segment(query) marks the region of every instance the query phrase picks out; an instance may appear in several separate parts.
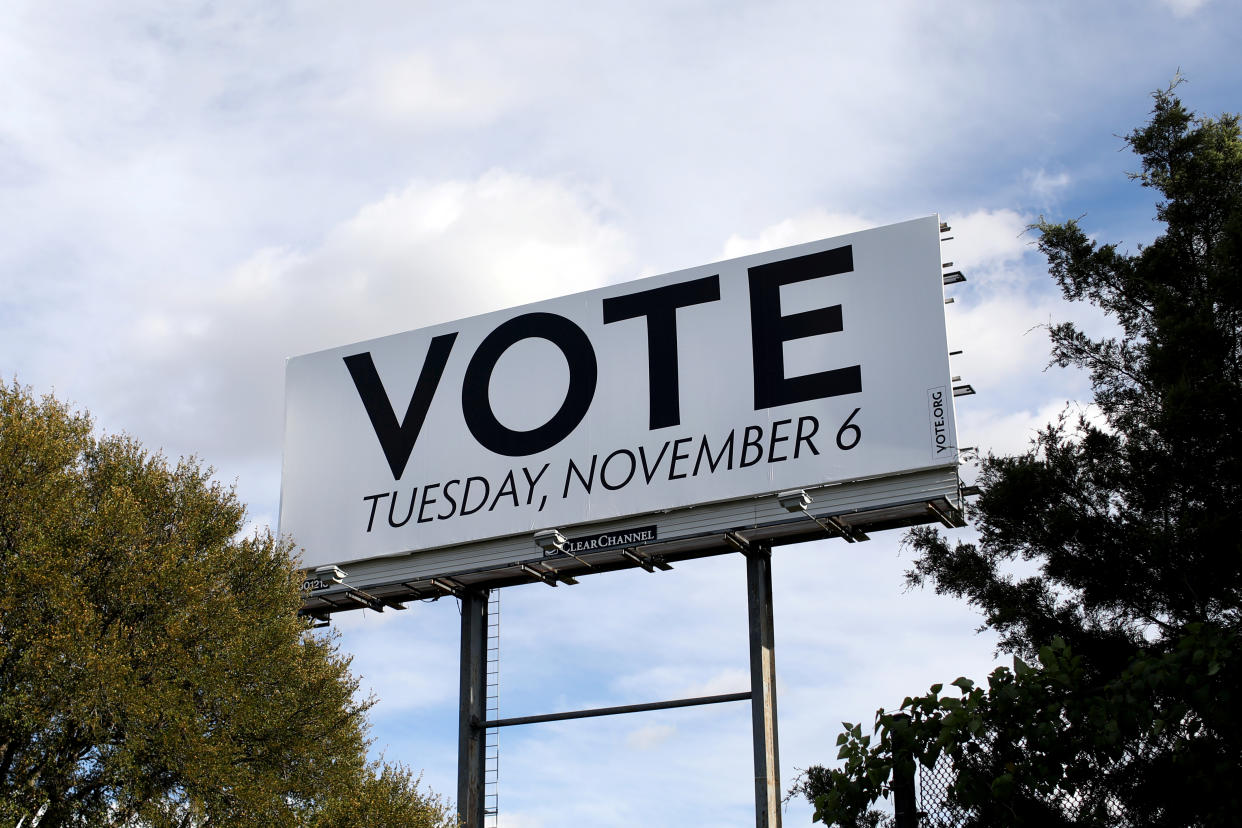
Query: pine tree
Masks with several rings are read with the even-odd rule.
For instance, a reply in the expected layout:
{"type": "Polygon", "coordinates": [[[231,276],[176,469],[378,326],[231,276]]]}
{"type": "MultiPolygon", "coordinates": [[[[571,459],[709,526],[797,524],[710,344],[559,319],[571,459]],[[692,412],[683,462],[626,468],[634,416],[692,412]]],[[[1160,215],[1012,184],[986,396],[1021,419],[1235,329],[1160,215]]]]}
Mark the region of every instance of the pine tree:
{"type": "Polygon", "coordinates": [[[953,796],[976,811],[978,825],[1111,825],[1108,808],[1124,807],[1135,825],[1233,825],[1242,806],[1233,778],[1242,760],[1242,716],[1236,706],[1242,663],[1239,641],[1242,588],[1242,361],[1242,143],[1237,115],[1197,119],[1178,99],[1175,85],[1156,94],[1151,120],[1125,138],[1143,165],[1132,177],[1160,194],[1155,214],[1165,230],[1152,244],[1130,253],[1091,241],[1076,221],[1035,225],[1051,274],[1068,300],[1092,302],[1118,324],[1120,336],[1095,340],[1069,322],[1050,326],[1053,364],[1087,370],[1099,416],[1064,418],[1045,427],[1022,455],[984,458],[978,480],[983,493],[971,513],[980,541],[952,543],[934,529],[917,529],[906,538],[918,554],[908,580],[966,600],[980,610],[1015,664],[994,672],[986,689],[959,678],[957,695],[942,697],[940,684],[903,704],[908,720],[880,711],[874,745],[854,726],[839,739],[845,769],[817,770],[801,790],[818,803],[817,818],[845,825],[886,789],[893,769],[895,737],[909,741],[913,757],[925,763],[947,753],[957,770],[953,796]],[[1069,792],[1085,805],[1073,812],[1055,803],[1069,792]],[[1017,561],[1033,576],[1012,576],[1017,561]]]}

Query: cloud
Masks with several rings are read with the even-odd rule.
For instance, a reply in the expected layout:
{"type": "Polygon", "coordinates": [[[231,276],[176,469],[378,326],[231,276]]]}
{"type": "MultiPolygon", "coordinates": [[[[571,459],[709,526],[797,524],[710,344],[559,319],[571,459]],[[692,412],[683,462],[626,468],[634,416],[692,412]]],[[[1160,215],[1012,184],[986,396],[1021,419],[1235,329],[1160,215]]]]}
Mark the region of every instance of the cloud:
{"type": "Polygon", "coordinates": [[[482,123],[517,105],[511,79],[481,71],[473,61],[463,61],[458,65],[446,67],[429,55],[421,53],[386,59],[373,68],[364,104],[376,117],[428,127],[482,123]]]}
{"type": "Polygon", "coordinates": [[[391,611],[383,613],[357,612],[337,616],[334,620],[337,629],[348,638],[352,672],[360,679],[360,695],[364,697],[371,693],[384,700],[383,713],[386,717],[439,711],[458,697],[457,674],[450,666],[455,664],[460,651],[451,642],[456,625],[446,612],[428,611],[428,605],[413,601],[404,613],[391,611]]]}
{"type": "Polygon", "coordinates": [[[482,36],[426,46],[420,50],[388,52],[373,58],[356,82],[345,91],[337,104],[344,113],[366,116],[379,122],[425,130],[483,126],[538,99],[553,96],[564,84],[564,77],[553,68],[565,59],[565,47],[559,39],[532,35],[482,36]],[[514,65],[523,66],[524,72],[513,73],[514,65]]]}
{"type": "Polygon", "coordinates": [[[1034,171],[1024,171],[1023,176],[1027,186],[1038,205],[1045,208],[1050,207],[1058,201],[1062,192],[1068,188],[1072,180],[1069,174],[1064,171],[1053,174],[1042,168],[1034,171]]]}
{"type": "Polygon", "coordinates": [[[967,276],[982,271],[992,276],[1001,275],[1033,252],[1033,238],[1026,229],[1033,219],[1012,209],[1003,208],[994,210],[981,209],[965,214],[951,214],[944,219],[950,226],[952,239],[942,245],[946,257],[953,259],[957,267],[968,271],[967,276]]]}
{"type": "Polygon", "coordinates": [[[771,250],[866,229],[877,225],[860,216],[844,213],[833,213],[817,208],[795,217],[789,218],[763,228],[755,236],[747,237],[734,234],[726,240],[721,257],[725,259],[736,258],[753,253],[771,250]]]}
{"type": "Polygon", "coordinates": [[[595,287],[615,277],[629,257],[625,236],[588,199],[563,183],[495,170],[472,180],[416,182],[362,208],[332,229],[311,249],[270,248],[259,250],[217,281],[180,284],[141,307],[127,336],[130,359],[106,372],[105,380],[131,390],[108,407],[108,421],[122,422],[152,444],[190,448],[217,459],[260,454],[272,460],[280,441],[284,358],[295,355],[595,287]]]}

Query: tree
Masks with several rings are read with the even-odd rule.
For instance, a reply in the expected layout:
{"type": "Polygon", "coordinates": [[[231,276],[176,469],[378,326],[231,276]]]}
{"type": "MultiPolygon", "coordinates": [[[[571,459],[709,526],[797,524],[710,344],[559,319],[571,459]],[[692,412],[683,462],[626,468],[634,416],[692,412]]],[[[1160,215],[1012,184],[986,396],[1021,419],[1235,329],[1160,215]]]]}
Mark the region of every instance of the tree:
{"type": "Polygon", "coordinates": [[[364,775],[359,785],[329,799],[317,816],[314,828],[356,828],[363,825],[369,828],[437,828],[458,825],[455,817],[449,818],[449,810],[438,796],[420,791],[420,779],[403,765],[374,765],[369,773],[364,775]]]}
{"type": "Polygon", "coordinates": [[[1136,825],[1233,825],[1242,806],[1233,778],[1242,759],[1242,717],[1236,705],[1241,655],[1242,546],[1236,522],[1242,511],[1242,143],[1237,115],[1197,119],[1177,98],[1174,85],[1157,93],[1150,121],[1125,138],[1143,165],[1132,177],[1161,195],[1155,212],[1165,231],[1150,245],[1131,254],[1090,240],[1076,221],[1037,224],[1038,245],[1066,299],[1094,303],[1118,324],[1121,336],[1094,340],[1069,322],[1050,326],[1053,364],[1088,371],[1099,418],[1063,417],[1040,432],[1023,455],[984,458],[978,480],[983,493],[972,513],[980,541],[951,543],[935,529],[917,529],[906,536],[917,555],[908,580],[966,600],[980,609],[1015,665],[992,673],[987,690],[959,678],[957,695],[942,697],[940,685],[903,703],[909,721],[879,711],[875,743],[853,726],[839,740],[843,769],[817,770],[816,785],[803,787],[823,821],[846,824],[885,791],[895,764],[894,735],[911,739],[913,757],[926,764],[947,753],[957,775],[950,795],[979,813],[978,824],[1109,825],[1108,808],[1125,808],[1136,825]],[[1011,575],[1018,560],[1037,575],[1011,575]],[[1081,810],[1063,807],[1071,799],[1085,803],[1081,810]]]}
{"type": "Polygon", "coordinates": [[[313,635],[298,615],[300,578],[290,544],[263,533],[241,538],[244,510],[234,496],[193,459],[170,465],[125,436],[95,437],[90,417],[14,384],[0,387],[0,738],[0,823],[45,826],[343,825],[340,809],[389,800],[388,818],[370,824],[439,826],[451,824],[439,800],[421,793],[406,771],[367,762],[366,713],[372,701],[357,699],[357,684],[331,638],[313,635]]]}

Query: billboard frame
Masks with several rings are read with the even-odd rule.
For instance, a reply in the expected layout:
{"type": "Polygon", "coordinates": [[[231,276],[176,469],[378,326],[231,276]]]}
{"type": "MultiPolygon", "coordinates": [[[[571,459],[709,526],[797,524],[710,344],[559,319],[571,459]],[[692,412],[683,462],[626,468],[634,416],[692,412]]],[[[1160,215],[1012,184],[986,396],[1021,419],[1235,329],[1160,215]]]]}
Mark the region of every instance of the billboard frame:
{"type": "MultiPolygon", "coordinates": [[[[781,504],[782,493],[703,507],[702,529],[685,531],[649,542],[617,545],[591,551],[549,554],[536,538],[539,532],[513,538],[485,564],[448,575],[413,570],[400,557],[347,564],[349,572],[342,572],[335,566],[319,568],[338,571],[341,580],[334,582],[307,572],[301,614],[325,623],[336,612],[360,609],[404,609],[405,602],[461,595],[468,590],[498,588],[526,583],[573,584],[581,576],[626,569],[665,570],[682,561],[740,551],[742,543],[780,545],[836,537],[852,542],[867,539],[869,532],[937,523],[952,529],[966,526],[960,480],[956,467],[801,490],[812,500],[804,509],[791,509],[781,504]],[[894,501],[892,491],[905,489],[907,497],[894,501]],[[751,514],[751,520],[737,521],[738,511],[751,514]],[[712,510],[725,513],[724,520],[711,514],[712,510]]],[[[568,539],[610,532],[616,536],[664,515],[644,514],[617,521],[578,526],[568,539]]]]}
{"type": "Polygon", "coordinates": [[[931,521],[957,526],[961,509],[952,384],[945,341],[939,222],[931,217],[770,251],[306,355],[290,361],[280,528],[306,540],[309,569],[321,563],[329,576],[308,572],[306,609],[320,619],[345,608],[393,606],[401,600],[455,593],[464,587],[542,580],[697,556],[732,531],[758,542],[822,536],[799,519],[844,535],[931,521]],[[479,395],[501,356],[519,341],[547,339],[570,364],[568,395],[553,419],[531,431],[511,431],[479,395]],[[650,391],[651,423],[637,423],[629,396],[618,420],[610,377],[582,411],[583,421],[549,449],[507,448],[479,435],[493,430],[530,439],[562,416],[576,394],[573,359],[561,336],[537,329],[535,316],[593,342],[602,366],[620,372],[650,391]],[[454,484],[464,517],[471,482],[500,471],[476,464],[498,452],[510,479],[524,471],[538,511],[500,484],[522,517],[499,519],[500,490],[482,517],[472,504],[468,529],[458,528],[449,488],[454,484]],[[532,553],[531,536],[552,529],[577,538],[653,526],[653,537],[620,556],[571,549],[572,562],[532,553]],[[657,353],[678,354],[656,344],[657,316],[669,322],[675,350],[678,326],[698,350],[699,372],[690,371],[683,350],[681,409],[689,418],[672,440],[665,429],[677,423],[677,378],[657,380],[657,353]],[[595,493],[587,478],[576,492],[590,507],[563,505],[544,512],[535,487],[548,468],[564,503],[581,450],[591,462],[603,458],[595,493]],[[632,468],[645,445],[637,496],[604,478],[610,458],[627,455],[632,468]],[[804,481],[811,511],[792,516],[769,500],[804,481]],[[415,458],[420,487],[400,478],[425,421],[427,433],[415,458]],[[733,383],[732,359],[744,360],[753,368],[754,400],[748,383],[733,383]],[[909,324],[915,338],[905,340],[872,330],[880,324],[909,324]],[[840,375],[865,384],[849,390],[812,390],[840,375]],[[418,378],[405,420],[396,420],[405,385],[418,378]],[[646,325],[646,360],[629,340],[646,325]],[[656,470],[671,445],[670,458],[653,483],[646,464],[654,456],[656,470]],[[739,336],[721,335],[716,326],[726,318],[738,324],[739,336]],[[754,429],[758,460],[746,461],[754,429]],[[656,395],[660,381],[672,388],[672,398],[656,395]],[[728,449],[727,473],[715,466],[728,449]],[[460,386],[462,411],[451,411],[460,386]],[[693,462],[694,484],[682,479],[693,462]],[[348,568],[350,587],[335,573],[348,568]]]}

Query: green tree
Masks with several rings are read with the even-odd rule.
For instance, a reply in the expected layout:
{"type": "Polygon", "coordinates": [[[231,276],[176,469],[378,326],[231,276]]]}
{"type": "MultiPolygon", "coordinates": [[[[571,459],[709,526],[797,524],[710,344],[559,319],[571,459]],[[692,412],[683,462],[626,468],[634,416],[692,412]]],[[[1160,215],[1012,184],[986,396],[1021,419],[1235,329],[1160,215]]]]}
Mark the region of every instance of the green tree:
{"type": "Polygon", "coordinates": [[[452,824],[438,799],[422,793],[407,771],[367,762],[366,713],[372,700],[357,700],[357,684],[331,638],[313,635],[298,616],[300,576],[289,545],[263,533],[241,538],[244,508],[193,459],[170,465],[125,436],[96,437],[89,417],[14,384],[0,387],[0,824],[59,826],[345,825],[342,807],[386,816],[366,824],[436,826],[452,824]]]}
{"type": "Polygon", "coordinates": [[[420,779],[404,766],[397,765],[377,764],[361,778],[361,783],[325,801],[314,822],[315,828],[356,828],[361,825],[370,828],[437,828],[457,825],[456,819],[447,817],[449,810],[441,798],[433,794],[425,793],[420,789],[420,779]]]}
{"type": "Polygon", "coordinates": [[[1053,364],[1088,371],[1099,418],[1063,418],[1041,431],[1025,454],[984,459],[978,479],[983,492],[973,512],[979,543],[952,543],[934,529],[916,529],[906,539],[918,553],[908,581],[968,600],[1000,636],[1001,648],[1015,654],[1014,668],[994,671],[986,689],[959,678],[956,695],[940,696],[941,685],[902,704],[909,720],[879,711],[874,741],[853,726],[837,741],[845,767],[808,774],[802,789],[817,805],[817,819],[846,825],[887,789],[895,763],[894,736],[909,739],[911,756],[925,764],[946,753],[956,768],[952,797],[980,813],[978,825],[1111,825],[1106,802],[1121,803],[1138,825],[1233,825],[1242,805],[1233,777],[1242,761],[1242,716],[1237,709],[1242,562],[1237,516],[1242,513],[1242,143],[1237,115],[1197,119],[1177,98],[1174,85],[1157,94],[1151,120],[1125,139],[1143,165],[1132,177],[1161,195],[1155,212],[1165,231],[1150,245],[1131,253],[1091,241],[1075,221],[1035,225],[1051,274],[1068,300],[1093,302],[1118,324],[1121,336],[1094,340],[1069,322],[1050,326],[1053,364]],[[1059,806],[1070,793],[1086,803],[1080,813],[1059,806]],[[1032,576],[1012,576],[1017,561],[1032,576]]]}

